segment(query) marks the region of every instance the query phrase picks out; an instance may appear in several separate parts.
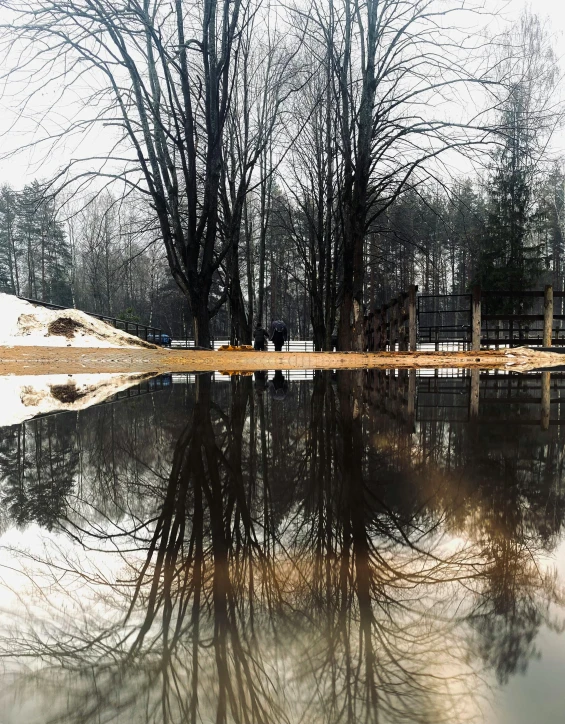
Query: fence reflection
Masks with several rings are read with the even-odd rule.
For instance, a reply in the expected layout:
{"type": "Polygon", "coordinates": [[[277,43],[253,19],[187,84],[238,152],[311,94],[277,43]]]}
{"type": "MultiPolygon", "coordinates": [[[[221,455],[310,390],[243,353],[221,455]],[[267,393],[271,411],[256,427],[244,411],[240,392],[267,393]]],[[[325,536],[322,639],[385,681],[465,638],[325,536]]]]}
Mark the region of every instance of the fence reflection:
{"type": "MultiPolygon", "coordinates": [[[[221,385],[203,374],[190,383],[129,400],[126,407],[102,406],[78,415],[42,419],[11,429],[1,448],[2,494],[12,517],[21,526],[33,521],[56,532],[42,547],[11,550],[29,583],[16,592],[25,601],[28,588],[43,592],[29,606],[7,610],[0,640],[0,655],[15,668],[20,698],[32,689],[48,699],[51,721],[84,722],[114,719],[126,721],[367,722],[458,722],[481,719],[480,697],[489,695],[482,683],[490,671],[500,682],[527,668],[541,626],[561,629],[561,583],[542,560],[561,541],[565,503],[560,460],[561,428],[537,418],[538,430],[500,422],[525,419],[547,399],[548,382],[538,376],[418,377],[414,372],[371,372],[316,373],[312,381],[292,382],[284,400],[276,400],[251,377],[235,377],[221,385]],[[26,673],[21,662],[33,661],[33,675],[26,673]]],[[[560,410],[560,378],[549,382],[551,406],[560,410]]]]}

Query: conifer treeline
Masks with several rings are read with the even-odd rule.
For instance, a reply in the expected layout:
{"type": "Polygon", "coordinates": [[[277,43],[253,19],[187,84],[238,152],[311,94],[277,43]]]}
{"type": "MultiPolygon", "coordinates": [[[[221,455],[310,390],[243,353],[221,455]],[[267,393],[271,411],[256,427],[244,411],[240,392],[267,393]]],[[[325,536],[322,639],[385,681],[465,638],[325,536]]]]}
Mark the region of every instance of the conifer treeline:
{"type": "Polygon", "coordinates": [[[18,193],[7,185],[0,187],[0,290],[53,303],[68,305],[73,305],[72,282],[72,262],[70,245],[62,224],[57,217],[54,201],[45,199],[39,182],[35,181],[18,193]]]}

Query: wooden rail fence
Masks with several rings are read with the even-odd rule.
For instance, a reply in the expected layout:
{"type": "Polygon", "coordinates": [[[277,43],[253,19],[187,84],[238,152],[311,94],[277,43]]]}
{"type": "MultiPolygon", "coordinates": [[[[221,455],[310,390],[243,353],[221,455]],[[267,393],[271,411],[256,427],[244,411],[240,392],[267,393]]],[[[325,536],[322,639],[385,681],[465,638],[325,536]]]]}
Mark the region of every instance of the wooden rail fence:
{"type": "Polygon", "coordinates": [[[551,285],[547,285],[544,290],[528,290],[523,292],[482,290],[475,286],[471,293],[447,295],[417,295],[417,286],[413,285],[386,304],[368,314],[365,319],[365,350],[370,351],[416,351],[419,345],[432,343],[438,351],[441,344],[462,344],[464,349],[477,350],[485,347],[514,346],[565,346],[565,314],[556,313],[554,300],[560,300],[560,308],[564,307],[565,291],[555,291],[551,285]]]}
{"type": "Polygon", "coordinates": [[[401,293],[387,304],[368,314],[365,321],[365,348],[369,351],[384,351],[388,350],[411,351],[416,351],[417,343],[416,308],[417,286],[412,285],[407,292],[401,293]]]}

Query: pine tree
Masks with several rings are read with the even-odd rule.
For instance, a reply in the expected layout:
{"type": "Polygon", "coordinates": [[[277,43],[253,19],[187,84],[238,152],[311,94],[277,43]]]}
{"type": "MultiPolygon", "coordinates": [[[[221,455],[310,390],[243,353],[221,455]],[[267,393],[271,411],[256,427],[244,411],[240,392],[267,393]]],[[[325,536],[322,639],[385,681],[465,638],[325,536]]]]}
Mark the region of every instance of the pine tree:
{"type": "MultiPolygon", "coordinates": [[[[479,282],[483,288],[495,290],[522,291],[534,286],[542,273],[541,248],[531,234],[535,213],[532,201],[532,189],[535,167],[532,157],[533,135],[535,131],[528,126],[526,102],[523,85],[519,84],[512,90],[503,113],[504,142],[495,159],[496,164],[488,189],[488,214],[485,241],[480,256],[478,274],[479,282]]],[[[510,307],[507,311],[517,313],[523,309],[523,301],[517,298],[509,302],[510,307]]]]}
{"type": "Polygon", "coordinates": [[[477,190],[470,179],[464,179],[454,190],[448,212],[449,216],[450,240],[454,250],[453,293],[465,293],[469,291],[473,280],[477,275],[477,264],[481,243],[485,236],[485,232],[487,212],[484,194],[481,189],[477,190]]]}
{"type": "Polygon", "coordinates": [[[16,193],[7,185],[0,187],[0,291],[19,295],[19,284],[18,263],[19,251],[16,246],[16,214],[17,206],[16,193]]]}
{"type": "MultiPolygon", "coordinates": [[[[499,147],[495,156],[488,192],[488,220],[484,243],[481,250],[477,278],[483,288],[519,292],[537,285],[543,269],[542,248],[535,230],[537,211],[532,189],[539,173],[539,163],[545,152],[547,142],[555,127],[558,110],[553,104],[553,92],[557,79],[557,62],[546,33],[537,16],[525,11],[514,29],[507,34],[506,42],[501,44],[503,54],[499,65],[500,85],[506,89],[506,94],[500,101],[499,147]]],[[[498,309],[489,311],[516,313],[524,311],[525,306],[523,298],[515,297],[498,309]]]]}
{"type": "Polygon", "coordinates": [[[57,218],[55,200],[46,196],[43,188],[36,180],[32,184],[26,185],[18,197],[17,218],[17,236],[22,256],[25,273],[25,292],[27,296],[51,303],[71,306],[73,302],[72,291],[70,282],[72,261],[70,246],[62,225],[57,218]]]}

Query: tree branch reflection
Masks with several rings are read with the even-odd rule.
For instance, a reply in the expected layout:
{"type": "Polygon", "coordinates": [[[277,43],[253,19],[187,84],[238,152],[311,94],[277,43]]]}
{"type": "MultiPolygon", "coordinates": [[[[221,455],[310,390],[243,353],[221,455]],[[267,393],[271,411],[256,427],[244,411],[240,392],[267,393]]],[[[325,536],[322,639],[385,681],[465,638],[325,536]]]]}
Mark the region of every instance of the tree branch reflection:
{"type": "MultiPolygon", "coordinates": [[[[128,427],[119,446],[125,454],[108,466],[101,498],[84,496],[61,506],[50,527],[61,532],[44,550],[12,551],[29,578],[32,597],[12,585],[19,607],[6,607],[10,622],[0,641],[3,660],[43,662],[26,682],[35,681],[41,691],[56,671],[63,684],[50,721],[243,722],[459,722],[481,718],[481,700],[491,668],[501,682],[524,668],[535,653],[535,638],[542,624],[562,630],[553,608],[563,603],[559,582],[541,561],[559,528],[549,532],[547,518],[532,513],[544,494],[519,483],[519,473],[506,467],[506,478],[491,474],[479,451],[485,449],[472,426],[453,432],[425,430],[416,446],[413,428],[400,419],[393,425],[364,403],[363,374],[343,372],[335,385],[329,373],[316,373],[312,387],[302,386],[283,400],[272,399],[248,377],[232,377],[229,390],[219,391],[208,375],[201,375],[176,417],[178,430],[169,457],[159,432],[160,453],[147,452],[147,437],[128,427]],[[455,448],[446,456],[444,441],[455,448]]],[[[17,489],[8,477],[8,491],[17,489]]]]}

